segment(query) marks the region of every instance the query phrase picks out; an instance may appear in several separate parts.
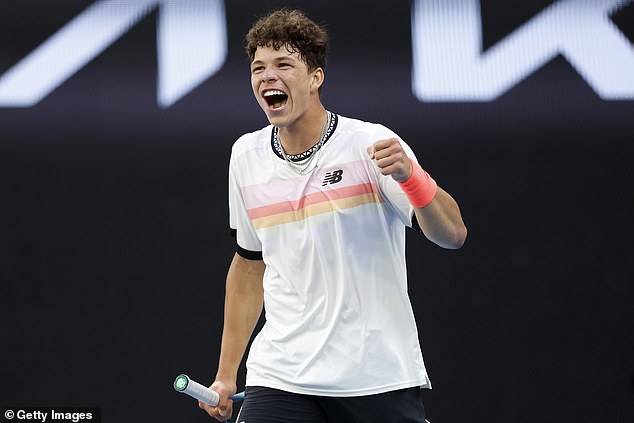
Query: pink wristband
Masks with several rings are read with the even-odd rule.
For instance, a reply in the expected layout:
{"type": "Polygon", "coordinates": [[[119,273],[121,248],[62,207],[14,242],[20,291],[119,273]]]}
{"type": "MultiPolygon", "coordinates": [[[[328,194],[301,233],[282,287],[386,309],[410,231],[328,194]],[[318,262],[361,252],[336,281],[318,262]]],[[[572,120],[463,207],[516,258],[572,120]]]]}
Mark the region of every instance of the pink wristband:
{"type": "Polygon", "coordinates": [[[433,199],[437,190],[437,183],[432,179],[428,173],[423,170],[421,166],[410,158],[410,160],[412,167],[412,172],[409,178],[403,182],[399,182],[399,184],[412,205],[417,208],[421,208],[429,204],[433,199]]]}

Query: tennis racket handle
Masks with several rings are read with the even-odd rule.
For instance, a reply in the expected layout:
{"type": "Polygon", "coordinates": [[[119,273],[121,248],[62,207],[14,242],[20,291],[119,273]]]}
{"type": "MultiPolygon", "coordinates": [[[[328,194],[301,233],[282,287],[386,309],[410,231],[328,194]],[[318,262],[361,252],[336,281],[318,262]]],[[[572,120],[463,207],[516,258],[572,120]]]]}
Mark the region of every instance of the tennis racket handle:
{"type": "Polygon", "coordinates": [[[219,394],[212,390],[190,379],[187,375],[181,374],[174,380],[174,388],[179,392],[184,393],[205,403],[215,407],[219,401],[219,394]]]}
{"type": "MultiPolygon", "coordinates": [[[[174,388],[178,391],[189,395],[205,403],[215,407],[219,401],[219,394],[216,392],[192,380],[186,374],[181,374],[174,380],[174,388]]],[[[242,401],[244,398],[244,392],[229,397],[234,401],[242,401]]]]}

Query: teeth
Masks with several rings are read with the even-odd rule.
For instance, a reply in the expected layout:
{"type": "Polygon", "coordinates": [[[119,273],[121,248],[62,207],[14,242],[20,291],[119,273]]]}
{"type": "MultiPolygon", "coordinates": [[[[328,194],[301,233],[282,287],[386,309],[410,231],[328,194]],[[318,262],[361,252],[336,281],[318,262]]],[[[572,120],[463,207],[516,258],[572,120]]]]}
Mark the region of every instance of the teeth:
{"type": "Polygon", "coordinates": [[[272,90],[264,93],[263,96],[266,97],[276,95],[286,95],[285,93],[279,90],[272,90]]]}

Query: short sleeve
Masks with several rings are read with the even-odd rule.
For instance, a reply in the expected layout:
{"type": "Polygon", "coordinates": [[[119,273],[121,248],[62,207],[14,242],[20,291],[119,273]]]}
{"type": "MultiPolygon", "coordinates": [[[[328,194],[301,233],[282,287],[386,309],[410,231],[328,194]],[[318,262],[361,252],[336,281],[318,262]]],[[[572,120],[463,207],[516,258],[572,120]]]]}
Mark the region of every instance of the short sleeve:
{"type": "MultiPolygon", "coordinates": [[[[409,201],[406,195],[403,191],[398,183],[390,176],[382,175],[377,166],[375,166],[380,191],[398,215],[405,226],[412,227],[412,217],[414,213],[414,208],[409,201]]],[[[418,161],[413,151],[408,144],[395,133],[382,125],[376,124],[376,131],[373,142],[383,139],[390,138],[397,138],[408,156],[416,162],[418,161]]]]}
{"type": "Polygon", "coordinates": [[[252,257],[261,254],[262,248],[261,242],[249,216],[242,194],[241,186],[239,178],[239,159],[235,157],[235,152],[232,152],[229,167],[229,185],[228,189],[229,197],[229,224],[231,229],[235,231],[236,241],[240,255],[244,256],[244,254],[253,253],[252,257]]]}

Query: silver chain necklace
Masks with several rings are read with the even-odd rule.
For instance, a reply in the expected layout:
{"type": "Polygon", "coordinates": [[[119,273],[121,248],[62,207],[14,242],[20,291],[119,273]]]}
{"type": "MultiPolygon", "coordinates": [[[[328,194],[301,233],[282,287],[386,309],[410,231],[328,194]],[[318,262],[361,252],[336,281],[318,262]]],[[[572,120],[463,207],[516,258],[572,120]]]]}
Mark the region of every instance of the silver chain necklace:
{"type": "Polygon", "coordinates": [[[275,143],[279,144],[280,149],[279,150],[286,162],[296,171],[301,175],[304,175],[316,169],[318,165],[318,157],[327,137],[331,119],[331,113],[327,110],[327,117],[321,132],[319,140],[315,145],[308,150],[308,154],[306,158],[298,161],[291,160],[285,151],[279,136],[279,127],[275,133],[275,143]],[[314,160],[314,166],[311,166],[314,160]]]}

